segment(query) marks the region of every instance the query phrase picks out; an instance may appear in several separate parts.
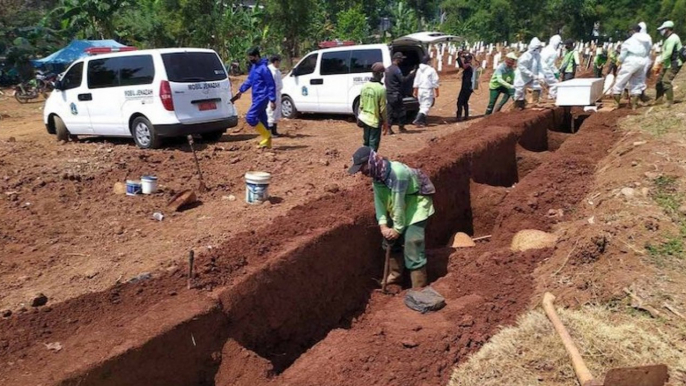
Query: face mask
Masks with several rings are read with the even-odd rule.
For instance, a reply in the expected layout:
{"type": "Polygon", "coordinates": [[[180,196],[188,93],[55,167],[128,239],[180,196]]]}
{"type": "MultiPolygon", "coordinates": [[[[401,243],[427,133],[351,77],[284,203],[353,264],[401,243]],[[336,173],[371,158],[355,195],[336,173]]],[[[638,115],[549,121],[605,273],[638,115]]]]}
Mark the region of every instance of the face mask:
{"type": "Polygon", "coordinates": [[[664,29],[659,31],[660,35],[665,36],[667,32],[667,31],[668,30],[664,29]]]}
{"type": "Polygon", "coordinates": [[[250,58],[249,60],[252,64],[256,64],[258,61],[258,59],[256,58],[250,58]]]}

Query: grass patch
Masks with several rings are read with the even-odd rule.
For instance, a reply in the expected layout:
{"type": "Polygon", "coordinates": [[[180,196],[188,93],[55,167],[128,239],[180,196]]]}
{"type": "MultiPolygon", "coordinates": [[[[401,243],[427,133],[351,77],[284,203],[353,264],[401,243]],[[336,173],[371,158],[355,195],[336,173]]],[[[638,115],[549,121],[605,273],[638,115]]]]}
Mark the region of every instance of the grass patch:
{"type": "Polygon", "coordinates": [[[663,268],[667,266],[669,262],[676,258],[680,260],[683,259],[683,242],[682,240],[683,236],[673,236],[667,238],[667,240],[659,244],[655,245],[649,243],[644,246],[654,264],[659,268],[663,268]]]}
{"type": "Polygon", "coordinates": [[[655,188],[656,188],[653,197],[657,204],[668,214],[676,220],[680,221],[678,209],[681,205],[683,201],[683,194],[678,193],[677,178],[673,176],[660,176],[654,180],[655,188]]]}
{"type": "Polygon", "coordinates": [[[680,234],[676,236],[670,235],[666,236],[665,241],[658,244],[648,243],[644,245],[656,267],[664,268],[669,262],[675,258],[682,259],[684,252],[683,240],[686,236],[686,218],[678,211],[684,200],[683,194],[679,192],[677,177],[673,176],[660,176],[654,180],[655,189],[652,196],[655,202],[671,217],[675,224],[679,226],[680,234]]]}
{"type": "MultiPolygon", "coordinates": [[[[480,350],[454,371],[449,386],[526,386],[537,385],[566,386],[577,385],[573,369],[561,341],[543,312],[532,311],[520,317],[517,326],[505,328],[497,334],[480,350]]],[[[686,369],[686,342],[678,331],[671,335],[660,330],[658,322],[645,318],[636,319],[624,314],[617,314],[598,307],[586,307],[576,311],[558,309],[560,317],[572,336],[588,367],[596,377],[602,379],[605,373],[612,368],[664,363],[668,365],[671,377],[669,385],[677,385],[686,369]]]]}

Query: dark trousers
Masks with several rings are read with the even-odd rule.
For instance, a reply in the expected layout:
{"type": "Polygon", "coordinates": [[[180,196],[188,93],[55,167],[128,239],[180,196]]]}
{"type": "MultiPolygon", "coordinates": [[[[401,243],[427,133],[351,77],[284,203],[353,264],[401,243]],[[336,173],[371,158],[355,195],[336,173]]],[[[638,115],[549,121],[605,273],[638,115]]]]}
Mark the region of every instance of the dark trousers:
{"type": "Polygon", "coordinates": [[[668,100],[673,101],[673,87],[672,82],[673,80],[680,70],[681,67],[678,67],[673,65],[669,68],[663,68],[660,73],[657,79],[656,88],[656,99],[666,95],[668,100]]]}
{"type": "Polygon", "coordinates": [[[473,91],[471,88],[467,88],[463,87],[460,92],[458,96],[457,103],[457,113],[456,115],[459,120],[463,115],[464,110],[464,118],[467,119],[469,118],[469,99],[473,91]]]}
{"type": "Polygon", "coordinates": [[[381,136],[381,128],[377,127],[376,128],[368,125],[362,122],[363,127],[363,146],[371,147],[376,152],[380,146],[381,136]]]}
{"type": "Polygon", "coordinates": [[[611,63],[608,70],[608,76],[611,72],[612,75],[616,77],[618,67],[616,63],[611,63]]]}
{"type": "Polygon", "coordinates": [[[514,89],[509,89],[503,86],[498,87],[498,88],[490,90],[490,94],[489,103],[485,115],[490,115],[493,111],[498,99],[502,93],[505,95],[494,111],[498,113],[511,97],[514,98],[514,89]]]}
{"type": "Polygon", "coordinates": [[[601,78],[603,77],[602,72],[603,68],[601,67],[594,67],[594,74],[595,78],[601,78]]]}
{"type": "Polygon", "coordinates": [[[575,73],[568,72],[563,74],[563,81],[565,81],[570,80],[575,78],[575,73]]]}
{"type": "Polygon", "coordinates": [[[389,126],[396,125],[404,127],[406,120],[406,113],[402,95],[400,94],[392,93],[387,95],[387,110],[389,122],[389,126]]]}

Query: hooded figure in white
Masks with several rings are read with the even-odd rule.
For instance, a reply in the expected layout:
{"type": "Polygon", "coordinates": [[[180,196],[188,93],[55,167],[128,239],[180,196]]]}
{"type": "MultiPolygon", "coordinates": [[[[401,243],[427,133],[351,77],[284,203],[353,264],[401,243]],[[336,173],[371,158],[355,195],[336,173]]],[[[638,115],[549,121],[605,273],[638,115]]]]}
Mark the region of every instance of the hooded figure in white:
{"type": "Polygon", "coordinates": [[[281,96],[283,85],[281,72],[279,68],[281,59],[279,55],[275,55],[270,58],[270,64],[268,67],[274,79],[275,89],[276,94],[275,109],[271,109],[271,106],[267,106],[268,127],[273,137],[278,137],[277,124],[280,119],[282,114],[281,109],[281,96]]]}
{"type": "Polygon", "coordinates": [[[520,108],[524,107],[525,88],[531,84],[534,92],[540,94],[540,84],[537,82],[543,83],[545,80],[541,63],[541,53],[542,44],[538,38],[534,37],[531,41],[526,52],[519,57],[515,74],[514,86],[515,88],[515,107],[520,108]]]}
{"type": "MultiPolygon", "coordinates": [[[[649,38],[651,43],[651,48],[652,46],[652,39],[648,33],[647,32],[647,26],[645,22],[641,22],[637,25],[641,28],[639,32],[644,34],[649,38]]],[[[653,65],[653,61],[649,60],[648,61],[645,68],[646,76],[647,78],[650,74],[651,69],[653,65]]],[[[647,88],[647,84],[644,80],[643,86],[643,90],[644,92],[647,88]]]]}
{"type": "Polygon", "coordinates": [[[428,64],[430,58],[425,55],[415,75],[413,86],[419,103],[419,114],[414,124],[426,124],[426,117],[428,116],[430,108],[432,107],[435,99],[438,95],[439,91],[439,77],[435,69],[428,64]]]}
{"type": "MultiPolygon", "coordinates": [[[[561,36],[559,35],[555,35],[550,38],[548,45],[541,50],[541,64],[545,81],[548,86],[548,96],[551,100],[556,98],[557,85],[559,77],[559,70],[556,65],[556,62],[560,55],[559,47],[562,41],[561,36]]],[[[535,84],[534,89],[537,88],[535,84]]]]}
{"type": "Polygon", "coordinates": [[[622,43],[619,59],[621,66],[616,78],[612,92],[618,105],[624,88],[628,88],[631,99],[632,108],[636,108],[638,103],[638,99],[644,90],[646,75],[646,69],[650,61],[650,54],[652,46],[652,38],[646,33],[640,32],[640,26],[635,26],[633,35],[628,39],[622,43]]]}

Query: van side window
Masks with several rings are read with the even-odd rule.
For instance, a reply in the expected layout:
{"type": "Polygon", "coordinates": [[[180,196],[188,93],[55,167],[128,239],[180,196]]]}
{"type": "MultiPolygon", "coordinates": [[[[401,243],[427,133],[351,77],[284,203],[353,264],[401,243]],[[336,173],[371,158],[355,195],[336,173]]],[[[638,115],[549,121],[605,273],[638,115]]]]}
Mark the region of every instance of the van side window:
{"type": "Polygon", "coordinates": [[[111,87],[151,84],[154,78],[155,71],[152,56],[148,55],[142,55],[138,56],[129,56],[100,59],[91,60],[88,64],[88,88],[95,89],[111,87]]]}
{"type": "Polygon", "coordinates": [[[80,62],[71,67],[67,73],[63,76],[62,81],[62,89],[65,90],[73,89],[81,86],[83,75],[83,62],[80,62]]]}
{"type": "Polygon", "coordinates": [[[356,50],[352,51],[351,60],[351,73],[361,73],[372,72],[371,68],[374,63],[379,62],[383,62],[382,51],[379,49],[367,49],[365,50],[356,50]]]}
{"type": "Polygon", "coordinates": [[[318,57],[317,52],[306,57],[297,67],[297,76],[312,74],[315,70],[318,57]]]}
{"type": "Polygon", "coordinates": [[[321,75],[327,75],[348,74],[350,70],[350,61],[351,51],[338,51],[336,52],[326,52],[322,54],[321,67],[320,71],[321,75]]]}

